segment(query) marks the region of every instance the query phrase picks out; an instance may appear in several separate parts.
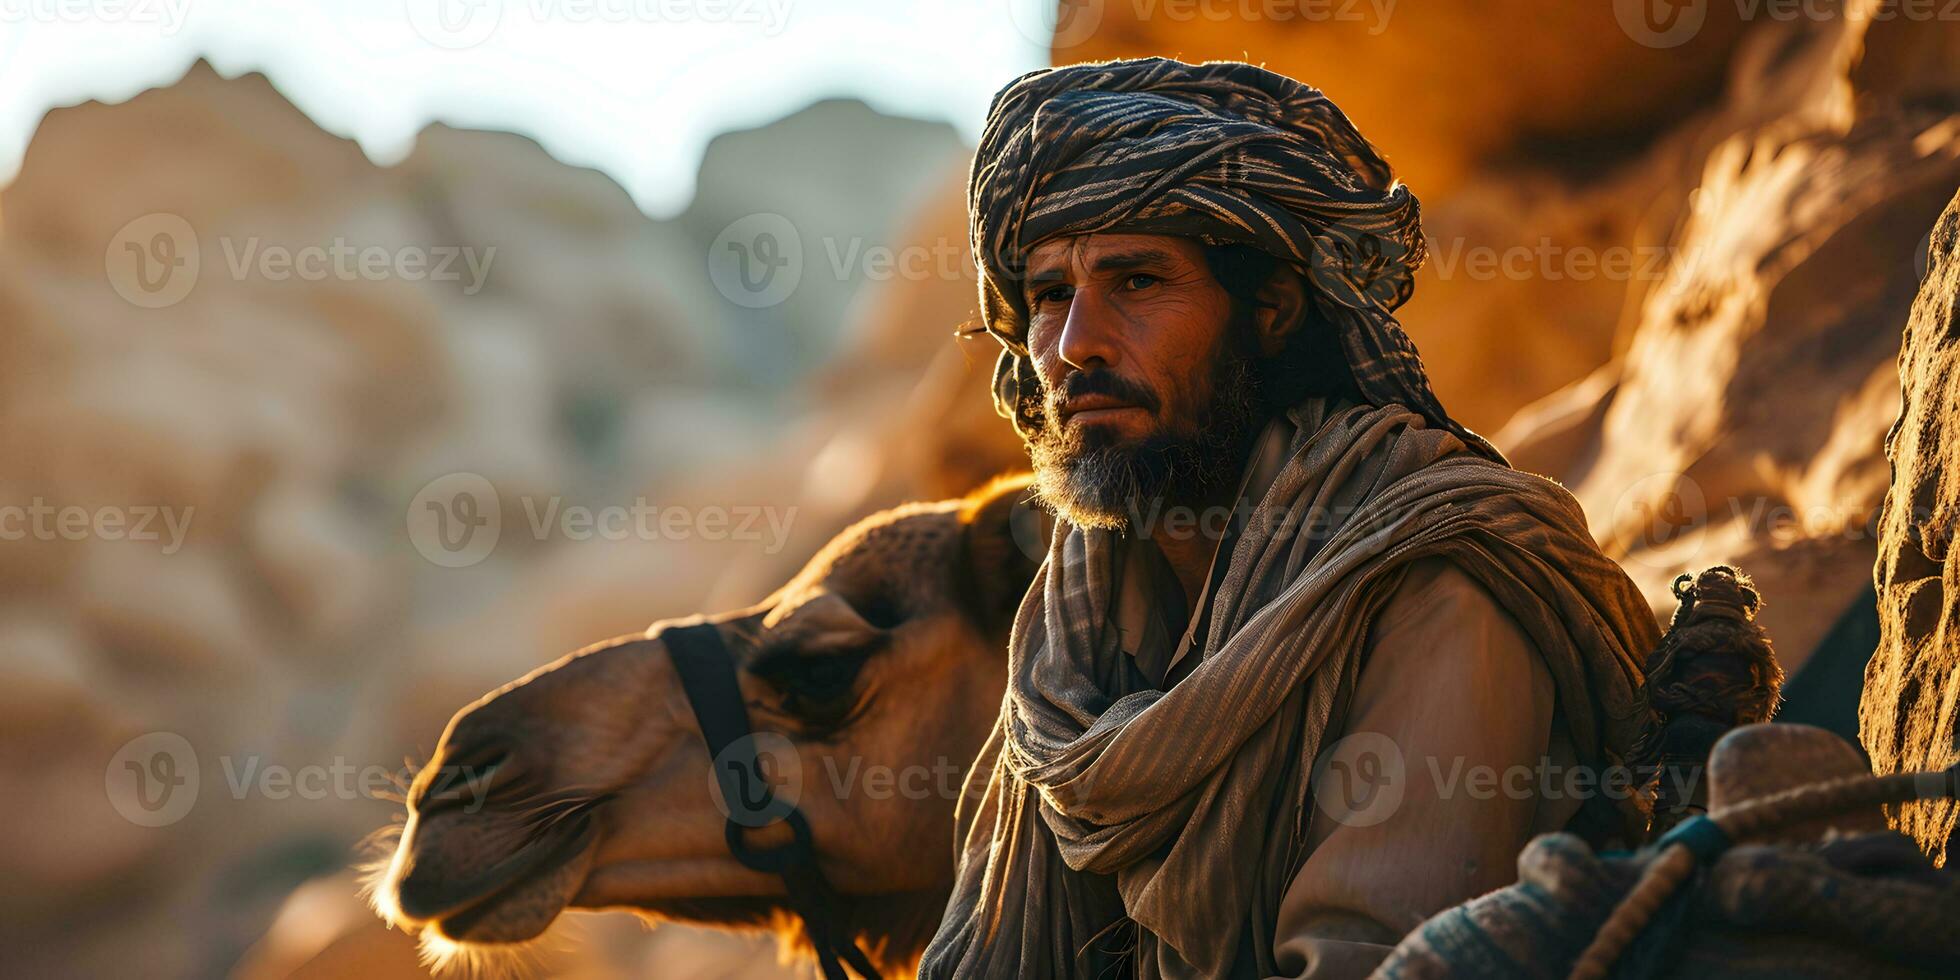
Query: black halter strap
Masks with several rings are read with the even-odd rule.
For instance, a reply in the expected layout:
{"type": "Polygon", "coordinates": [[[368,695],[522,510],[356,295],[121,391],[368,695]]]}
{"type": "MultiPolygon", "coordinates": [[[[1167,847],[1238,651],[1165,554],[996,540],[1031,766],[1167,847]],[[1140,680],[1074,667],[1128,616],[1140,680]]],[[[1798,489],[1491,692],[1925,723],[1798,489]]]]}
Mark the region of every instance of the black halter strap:
{"type": "Polygon", "coordinates": [[[659,636],[669,653],[712,758],[715,778],[727,808],[726,839],[730,851],[744,867],[782,877],[791,909],[802,919],[825,980],[849,980],[844,962],[864,980],[880,980],[880,974],[833,917],[838,896],[819,869],[810,824],[795,803],[776,798],[762,771],[735,665],[714,625],[701,624],[665,629],[659,636]],[[780,821],[786,822],[794,834],[792,842],[767,849],[750,848],[743,831],[780,821]]]}

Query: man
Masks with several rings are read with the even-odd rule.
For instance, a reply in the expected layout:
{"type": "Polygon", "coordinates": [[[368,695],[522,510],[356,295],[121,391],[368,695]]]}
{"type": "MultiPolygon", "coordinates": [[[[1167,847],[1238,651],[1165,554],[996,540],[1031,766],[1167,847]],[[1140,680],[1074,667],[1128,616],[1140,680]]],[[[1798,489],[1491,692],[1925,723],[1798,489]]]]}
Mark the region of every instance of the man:
{"type": "Polygon", "coordinates": [[[1594,547],[1575,501],[1554,483],[1510,469],[1496,449],[1444,413],[1392,311],[1408,298],[1423,251],[1416,201],[1342,114],[1315,89],[1250,65],[1150,59],[1035,71],[995,97],[970,181],[969,205],[986,328],[1005,346],[996,373],[996,404],[1027,440],[1042,500],[1062,518],[1013,631],[1004,711],[974,777],[980,802],[960,816],[965,840],[955,892],[920,971],[923,977],[1354,976],[1368,973],[1399,937],[1439,909],[1513,881],[1515,853],[1533,833],[1569,827],[1600,839],[1639,825],[1627,793],[1566,791],[1565,772],[1616,765],[1633,741],[1638,664],[1659,632],[1628,578],[1594,547]]]}

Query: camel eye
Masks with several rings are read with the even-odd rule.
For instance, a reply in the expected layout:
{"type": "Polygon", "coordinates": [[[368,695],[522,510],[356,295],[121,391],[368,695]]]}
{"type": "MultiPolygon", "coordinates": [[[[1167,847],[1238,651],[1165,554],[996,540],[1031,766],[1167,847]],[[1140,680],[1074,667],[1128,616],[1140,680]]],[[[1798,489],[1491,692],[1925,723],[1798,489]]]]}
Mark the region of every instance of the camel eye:
{"type": "Polygon", "coordinates": [[[875,628],[882,630],[889,630],[903,623],[905,618],[896,603],[885,597],[880,596],[853,603],[853,608],[864,621],[875,628]]]}
{"type": "Polygon", "coordinates": [[[848,652],[812,654],[789,650],[768,654],[751,666],[750,671],[781,693],[780,709],[804,724],[811,735],[819,737],[843,727],[861,704],[857,682],[865,662],[876,651],[873,647],[848,652]]]}

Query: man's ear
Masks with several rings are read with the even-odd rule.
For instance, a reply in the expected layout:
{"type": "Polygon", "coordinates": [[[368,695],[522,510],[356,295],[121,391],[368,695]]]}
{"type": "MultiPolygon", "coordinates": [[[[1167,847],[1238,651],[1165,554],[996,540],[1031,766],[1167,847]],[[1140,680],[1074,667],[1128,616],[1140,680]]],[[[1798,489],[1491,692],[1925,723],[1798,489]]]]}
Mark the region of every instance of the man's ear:
{"type": "Polygon", "coordinates": [[[959,576],[964,604],[983,635],[1004,643],[1022,601],[1046,555],[1054,518],[1035,504],[1031,473],[999,477],[967,497],[961,515],[963,543],[959,576]]]}
{"type": "Polygon", "coordinates": [[[1307,305],[1311,300],[1306,282],[1291,265],[1281,261],[1255,295],[1254,325],[1259,339],[1261,355],[1270,357],[1279,354],[1284,348],[1291,333],[1300,328],[1307,318],[1307,305]]]}

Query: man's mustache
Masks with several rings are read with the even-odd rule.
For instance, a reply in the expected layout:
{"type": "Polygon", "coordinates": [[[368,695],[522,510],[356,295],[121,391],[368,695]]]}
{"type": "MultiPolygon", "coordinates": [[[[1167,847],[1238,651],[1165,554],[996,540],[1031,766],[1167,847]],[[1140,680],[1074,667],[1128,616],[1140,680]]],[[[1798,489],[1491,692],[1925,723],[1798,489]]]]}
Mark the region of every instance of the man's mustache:
{"type": "Polygon", "coordinates": [[[1048,392],[1045,407],[1051,418],[1057,416],[1071,401],[1091,395],[1103,395],[1154,412],[1160,407],[1160,400],[1154,392],[1140,383],[1120,375],[1108,368],[1087,372],[1074,372],[1066,376],[1058,386],[1048,392]]]}

